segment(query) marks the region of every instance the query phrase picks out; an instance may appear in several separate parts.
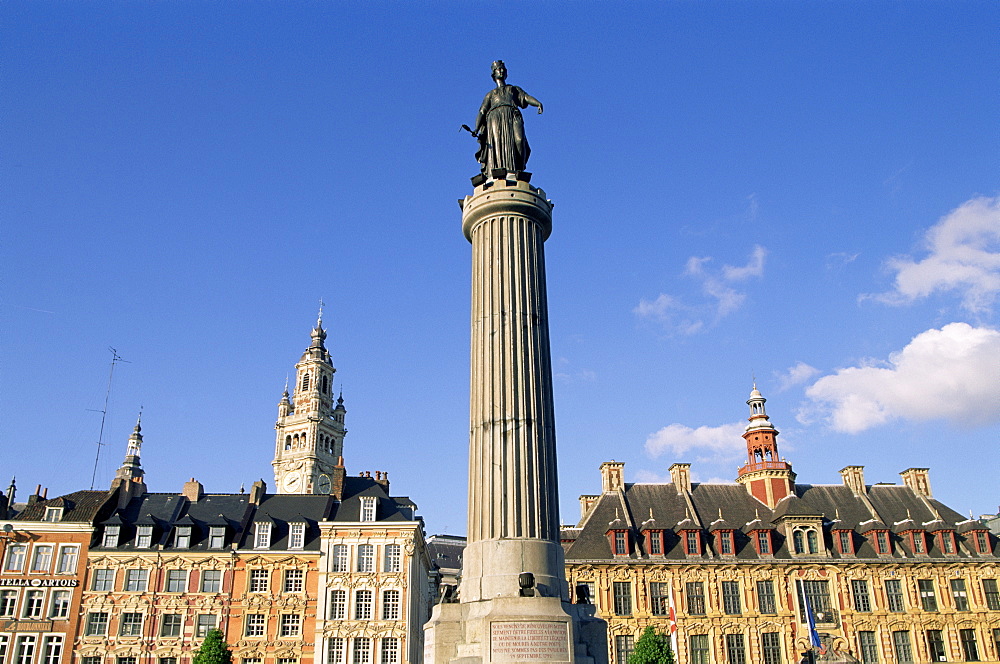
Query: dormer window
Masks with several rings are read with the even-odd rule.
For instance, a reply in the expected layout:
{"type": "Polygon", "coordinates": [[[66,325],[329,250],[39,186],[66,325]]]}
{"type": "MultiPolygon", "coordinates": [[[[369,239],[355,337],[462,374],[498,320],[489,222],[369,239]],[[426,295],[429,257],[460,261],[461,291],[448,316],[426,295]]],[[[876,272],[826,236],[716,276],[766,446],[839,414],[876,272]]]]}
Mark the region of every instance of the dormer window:
{"type": "Polygon", "coordinates": [[[982,554],[986,554],[990,552],[989,541],[989,534],[985,531],[976,531],[972,533],[972,540],[974,543],[977,553],[982,554]]]}
{"type": "Polygon", "coordinates": [[[755,542],[757,551],[759,555],[771,555],[773,552],[771,541],[771,532],[768,530],[762,530],[756,532],[755,542]]]}
{"type": "Polygon", "coordinates": [[[883,555],[887,555],[891,553],[891,549],[888,531],[883,530],[879,530],[874,532],[874,546],[878,554],[883,555]]]}
{"type": "Polygon", "coordinates": [[[300,549],[304,547],[305,529],[305,523],[298,522],[300,523],[291,523],[289,530],[288,549],[300,549]]]}
{"type": "Polygon", "coordinates": [[[211,526],[209,534],[209,549],[222,549],[225,545],[225,534],[226,528],[223,526],[211,526]]]}
{"type": "Polygon", "coordinates": [[[136,544],[136,548],[150,548],[152,544],[153,526],[149,525],[143,525],[138,527],[137,531],[136,544]]]}
{"type": "Polygon", "coordinates": [[[631,542],[627,529],[612,529],[606,533],[613,556],[628,556],[631,552],[631,542]]]}
{"type": "Polygon", "coordinates": [[[177,548],[190,548],[191,542],[191,526],[179,526],[175,528],[174,547],[177,548]]]}
{"type": "Polygon", "coordinates": [[[254,548],[259,549],[264,549],[269,548],[271,541],[271,526],[273,525],[269,522],[255,522],[254,539],[254,548]]]}
{"type": "Polygon", "coordinates": [[[837,538],[836,539],[840,555],[855,555],[852,531],[846,530],[836,531],[837,538]]]}
{"type": "Polygon", "coordinates": [[[805,527],[807,528],[800,527],[793,530],[793,543],[794,553],[799,554],[815,554],[819,553],[819,542],[817,533],[815,528],[805,527]]]}
{"type": "Polygon", "coordinates": [[[104,531],[102,542],[102,547],[117,547],[120,533],[120,526],[116,525],[106,525],[104,531]]]}
{"type": "Polygon", "coordinates": [[[956,552],[954,537],[954,533],[947,531],[942,531],[937,534],[939,547],[945,554],[955,554],[956,552]]]}
{"type": "Polygon", "coordinates": [[[376,520],[376,497],[372,496],[361,496],[361,516],[360,520],[363,522],[371,522],[376,520]]]}
{"type": "Polygon", "coordinates": [[[734,555],[735,551],[734,532],[731,530],[719,530],[715,532],[716,548],[721,555],[734,555]]]}
{"type": "Polygon", "coordinates": [[[49,522],[58,522],[62,519],[63,509],[62,507],[47,507],[45,510],[44,521],[49,522]]]}
{"type": "Polygon", "coordinates": [[[664,533],[662,530],[646,530],[647,546],[649,555],[662,556],[665,550],[664,533]]]}
{"type": "Polygon", "coordinates": [[[926,553],[926,549],[925,534],[922,532],[914,531],[910,533],[911,541],[911,548],[915,554],[922,554],[926,553]]]}
{"type": "Polygon", "coordinates": [[[685,552],[688,555],[701,555],[701,540],[699,531],[695,530],[690,530],[684,532],[685,552]]]}

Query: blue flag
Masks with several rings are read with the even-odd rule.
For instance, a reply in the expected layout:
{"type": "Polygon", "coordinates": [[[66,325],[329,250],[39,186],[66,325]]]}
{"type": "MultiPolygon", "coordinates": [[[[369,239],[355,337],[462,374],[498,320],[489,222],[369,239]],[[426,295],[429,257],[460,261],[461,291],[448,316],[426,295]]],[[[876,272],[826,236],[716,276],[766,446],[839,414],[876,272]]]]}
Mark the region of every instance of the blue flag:
{"type": "Polygon", "coordinates": [[[809,637],[810,643],[814,648],[821,649],[822,643],[816,629],[814,614],[807,595],[805,591],[805,581],[799,581],[803,608],[806,616],[809,632],[809,637]]]}

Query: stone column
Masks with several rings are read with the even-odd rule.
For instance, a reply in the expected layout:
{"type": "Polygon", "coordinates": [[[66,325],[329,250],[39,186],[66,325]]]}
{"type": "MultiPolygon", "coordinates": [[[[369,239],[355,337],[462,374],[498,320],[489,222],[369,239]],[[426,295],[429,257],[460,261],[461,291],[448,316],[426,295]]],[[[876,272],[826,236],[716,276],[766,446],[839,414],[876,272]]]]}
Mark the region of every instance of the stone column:
{"type": "Polygon", "coordinates": [[[488,180],[463,202],[463,232],[472,245],[472,288],[468,546],[463,556],[462,601],[519,595],[518,574],[532,572],[541,595],[563,598],[566,594],[559,530],[555,438],[543,244],[551,232],[551,206],[543,191],[509,175],[506,179],[488,180]]]}

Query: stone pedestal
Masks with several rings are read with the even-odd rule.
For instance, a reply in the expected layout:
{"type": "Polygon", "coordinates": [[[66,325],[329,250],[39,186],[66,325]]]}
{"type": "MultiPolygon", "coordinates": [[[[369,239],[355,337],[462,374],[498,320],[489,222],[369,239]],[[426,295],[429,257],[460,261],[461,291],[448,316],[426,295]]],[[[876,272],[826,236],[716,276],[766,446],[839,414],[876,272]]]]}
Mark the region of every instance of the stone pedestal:
{"type": "Polygon", "coordinates": [[[473,194],[462,200],[463,232],[472,245],[472,305],[468,546],[465,550],[458,604],[438,604],[425,630],[425,664],[473,664],[523,662],[589,664],[606,660],[606,645],[592,636],[601,632],[594,620],[568,601],[563,552],[559,540],[555,436],[543,245],[550,233],[552,204],[541,189],[529,185],[526,175],[500,172],[488,180],[478,179],[473,194]]]}

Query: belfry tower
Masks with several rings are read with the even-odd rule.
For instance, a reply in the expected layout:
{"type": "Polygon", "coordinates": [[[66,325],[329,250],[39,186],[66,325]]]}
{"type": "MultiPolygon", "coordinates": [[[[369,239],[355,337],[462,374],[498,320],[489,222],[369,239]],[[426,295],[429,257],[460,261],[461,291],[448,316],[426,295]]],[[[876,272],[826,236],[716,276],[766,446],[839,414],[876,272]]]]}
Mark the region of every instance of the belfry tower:
{"type": "Polygon", "coordinates": [[[323,327],[321,314],[311,334],[311,343],[295,366],[296,372],[293,393],[290,398],[287,385],[278,406],[278,418],[275,426],[277,434],[273,464],[277,493],[316,493],[325,494],[331,491],[333,474],[343,450],[343,439],[347,432],[344,423],[346,411],[342,396],[333,399],[333,380],[335,371],[330,354],[325,346],[327,334],[323,327]]]}
{"type": "Polygon", "coordinates": [[[766,401],[755,385],[746,404],[750,407],[749,423],[746,427],[743,436],[747,443],[748,461],[738,472],[737,482],[745,486],[750,494],[772,509],[783,498],[794,493],[794,484],[796,476],[790,464],[779,458],[776,440],[778,432],[767,416],[764,405],[766,401]]]}

